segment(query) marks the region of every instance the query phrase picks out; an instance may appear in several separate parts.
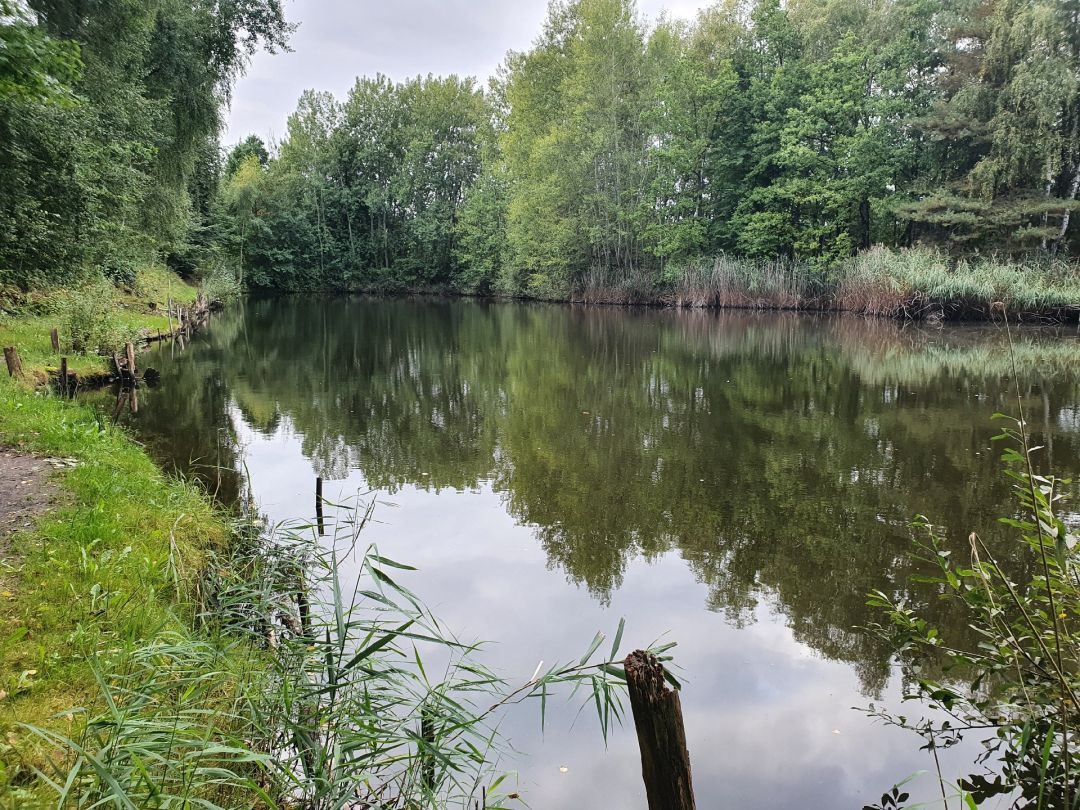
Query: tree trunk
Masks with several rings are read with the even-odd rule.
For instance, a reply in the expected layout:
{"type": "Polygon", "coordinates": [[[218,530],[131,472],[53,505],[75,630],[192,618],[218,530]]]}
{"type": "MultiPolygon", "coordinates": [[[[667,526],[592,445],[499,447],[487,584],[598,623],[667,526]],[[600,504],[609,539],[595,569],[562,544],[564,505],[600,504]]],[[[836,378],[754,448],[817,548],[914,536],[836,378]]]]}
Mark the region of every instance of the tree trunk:
{"type": "MultiPolygon", "coordinates": [[[[1053,244],[1052,251],[1053,256],[1057,254],[1065,238],[1070,223],[1071,213],[1071,208],[1066,208],[1063,215],[1061,224],[1058,235],[1053,244]]],[[[1075,200],[1080,186],[1080,164],[1078,164],[1070,184],[1069,193],[1067,199],[1071,202],[1075,200]]]]}

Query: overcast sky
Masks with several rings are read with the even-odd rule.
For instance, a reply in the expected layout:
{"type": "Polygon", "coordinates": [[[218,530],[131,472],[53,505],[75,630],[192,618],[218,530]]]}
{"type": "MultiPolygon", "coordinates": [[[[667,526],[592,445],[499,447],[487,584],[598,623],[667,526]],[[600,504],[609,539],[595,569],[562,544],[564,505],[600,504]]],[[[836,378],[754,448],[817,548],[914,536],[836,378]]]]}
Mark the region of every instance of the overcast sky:
{"type": "MultiPolygon", "coordinates": [[[[300,93],[306,89],[329,90],[342,100],[357,77],[382,72],[397,81],[426,73],[471,75],[486,79],[502,61],[507,50],[526,50],[539,33],[547,10],[547,0],[285,0],[287,18],[300,25],[292,40],[292,53],[257,54],[236,88],[223,144],[230,145],[253,132],[266,139],[284,135],[286,118],[294,109],[300,93]]],[[[692,17],[706,3],[693,0],[638,0],[645,16],[654,20],[664,8],[674,17],[692,17]]]]}

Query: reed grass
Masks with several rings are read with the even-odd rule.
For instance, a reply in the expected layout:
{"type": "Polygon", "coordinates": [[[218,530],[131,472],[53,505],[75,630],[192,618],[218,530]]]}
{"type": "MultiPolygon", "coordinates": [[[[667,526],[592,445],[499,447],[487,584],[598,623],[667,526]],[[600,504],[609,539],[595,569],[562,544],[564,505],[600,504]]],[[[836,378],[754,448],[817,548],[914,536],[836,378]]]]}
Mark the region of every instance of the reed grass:
{"type": "Polygon", "coordinates": [[[954,261],[939,251],[926,248],[895,250],[878,247],[863,252],[829,270],[820,270],[790,259],[757,260],[724,255],[690,262],[658,273],[641,267],[630,271],[592,269],[585,274],[571,300],[589,303],[616,304],[650,304],[689,308],[717,308],[829,310],[916,320],[986,319],[1006,310],[1019,318],[1044,317],[1070,321],[1080,315],[1080,266],[1064,260],[975,257],[954,261]]]}
{"type": "Polygon", "coordinates": [[[1065,261],[1019,261],[998,257],[967,259],[951,264],[943,254],[925,249],[897,251],[876,248],[858,255],[841,267],[834,300],[838,309],[860,313],[914,318],[985,317],[1007,311],[1014,315],[1045,315],[1063,318],[1075,317],[1080,310],[1080,267],[1065,261]]]}
{"type": "Polygon", "coordinates": [[[749,261],[721,255],[709,263],[695,263],[688,266],[675,284],[669,300],[676,307],[709,307],[763,309],[795,309],[816,307],[817,285],[807,269],[788,259],[749,261]]]}

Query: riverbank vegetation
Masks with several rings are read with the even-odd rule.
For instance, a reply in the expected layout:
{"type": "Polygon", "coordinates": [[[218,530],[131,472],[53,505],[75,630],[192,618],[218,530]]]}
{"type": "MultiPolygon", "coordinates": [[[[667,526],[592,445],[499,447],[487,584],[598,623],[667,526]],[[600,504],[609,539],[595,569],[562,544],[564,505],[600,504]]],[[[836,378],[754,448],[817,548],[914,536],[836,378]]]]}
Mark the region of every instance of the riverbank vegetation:
{"type": "Polygon", "coordinates": [[[277,0],[181,3],[168,0],[137,5],[0,0],[0,343],[19,348],[27,372],[39,378],[59,360],[49,344],[49,330],[57,329],[72,372],[104,371],[105,358],[137,333],[169,329],[168,301],[189,304],[197,284],[221,299],[232,294],[220,257],[214,256],[207,231],[220,169],[218,133],[231,86],[256,48],[283,49],[290,31],[277,0]]]}
{"type": "Polygon", "coordinates": [[[26,806],[40,791],[28,786],[33,780],[30,765],[42,765],[50,757],[32,742],[22,722],[75,734],[82,721],[75,710],[92,702],[97,690],[94,666],[107,673],[122,650],[160,635],[183,631],[185,619],[176,602],[176,589],[192,586],[187,576],[174,580],[175,572],[196,572],[209,549],[226,542],[228,523],[195,487],[165,476],[123,431],[104,420],[91,408],[35,393],[19,382],[0,379],[0,443],[28,452],[65,460],[57,506],[39,519],[36,526],[5,539],[0,639],[3,745],[0,791],[13,806],[26,806]]]}
{"type": "Polygon", "coordinates": [[[250,138],[231,154],[219,199],[219,235],[253,287],[304,289],[444,290],[594,301],[785,307],[831,307],[876,314],[923,316],[987,315],[994,302],[1056,315],[1074,314],[1080,282],[1071,257],[1077,237],[1071,223],[1080,177],[1074,82],[1080,46],[1070,7],[1055,2],[891,3],[833,0],[788,6],[765,0],[742,6],[717,2],[690,23],[666,18],[647,24],[631,0],[584,0],[554,4],[532,49],[511,54],[487,88],[468,78],[360,79],[344,100],[316,90],[304,94],[279,145],[250,138]]]}
{"type": "MultiPolygon", "coordinates": [[[[875,589],[869,601],[889,618],[875,629],[896,651],[906,686],[905,699],[920,701],[937,711],[937,717],[913,719],[883,707],[870,707],[869,714],[921,735],[936,764],[944,807],[954,797],[960,806],[981,806],[1000,797],[1009,797],[1010,807],[1054,810],[1075,807],[1080,783],[1077,766],[1077,667],[1080,655],[1074,622],[1080,607],[1076,526],[1063,505],[1070,482],[1036,472],[1034,457],[1039,453],[1021,410],[995,439],[1006,443],[1002,457],[1017,500],[1017,512],[999,520],[1015,533],[1022,564],[997,556],[979,533],[971,532],[965,553],[954,555],[946,543],[943,530],[922,517],[917,525],[922,533],[919,558],[932,574],[926,578],[978,634],[977,644],[941,629],[900,595],[875,589]],[[974,764],[978,769],[952,784],[941,771],[937,752],[967,739],[981,741],[985,751],[974,764]]],[[[884,795],[880,807],[902,808],[902,800],[887,804],[884,795]]]]}
{"type": "MultiPolygon", "coordinates": [[[[12,293],[0,307],[0,345],[18,347],[24,373],[37,382],[43,382],[56,371],[60,356],[51,343],[50,331],[56,328],[61,353],[67,357],[69,370],[79,376],[103,373],[108,370],[108,357],[128,340],[138,341],[149,335],[169,332],[175,324],[175,317],[169,314],[168,306],[190,307],[200,290],[180,279],[162,264],[140,267],[132,284],[117,286],[102,276],[90,274],[67,287],[12,293]]],[[[231,292],[204,280],[200,288],[206,294],[230,300],[231,292]]]]}

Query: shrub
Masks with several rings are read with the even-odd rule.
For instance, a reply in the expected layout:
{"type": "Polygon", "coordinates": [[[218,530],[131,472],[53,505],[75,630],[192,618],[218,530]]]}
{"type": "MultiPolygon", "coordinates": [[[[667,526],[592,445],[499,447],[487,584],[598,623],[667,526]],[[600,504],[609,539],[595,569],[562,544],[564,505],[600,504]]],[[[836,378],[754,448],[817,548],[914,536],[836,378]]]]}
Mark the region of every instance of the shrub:
{"type": "MultiPolygon", "coordinates": [[[[969,775],[956,786],[962,806],[976,806],[994,797],[1012,795],[1011,807],[1056,810],[1075,807],[1080,793],[1080,754],[1076,732],[1080,725],[1080,637],[1074,624],[1080,613],[1080,551],[1077,536],[1064,521],[1058,505],[1068,482],[1035,473],[1027,429],[1022,415],[996,439],[1015,443],[1003,453],[1019,507],[1018,514],[1000,519],[1016,531],[1023,560],[1000,561],[974,532],[969,536],[970,558],[958,561],[947,549],[941,532],[923,519],[919,525],[925,530],[924,557],[935,573],[927,578],[967,621],[979,636],[978,644],[966,645],[942,632],[902,601],[880,590],[871,594],[870,604],[886,611],[890,622],[875,628],[900,654],[905,683],[915,685],[905,699],[918,700],[945,713],[944,719],[914,719],[871,707],[871,714],[920,734],[937,762],[937,750],[954,745],[968,734],[982,740],[986,750],[979,763],[996,758],[998,767],[969,775]],[[924,664],[930,660],[942,663],[946,676],[939,680],[928,678],[924,664]]],[[[939,772],[944,797],[947,790],[939,772]]]]}
{"type": "Polygon", "coordinates": [[[99,276],[78,287],[65,291],[59,299],[58,310],[62,325],[61,333],[66,337],[73,352],[111,354],[126,342],[138,338],[135,329],[124,324],[117,315],[118,304],[116,290],[104,277],[99,276]]]}
{"type": "Polygon", "coordinates": [[[225,305],[232,303],[239,299],[243,292],[238,273],[222,262],[215,264],[204,278],[201,284],[201,290],[210,303],[225,305]]]}

